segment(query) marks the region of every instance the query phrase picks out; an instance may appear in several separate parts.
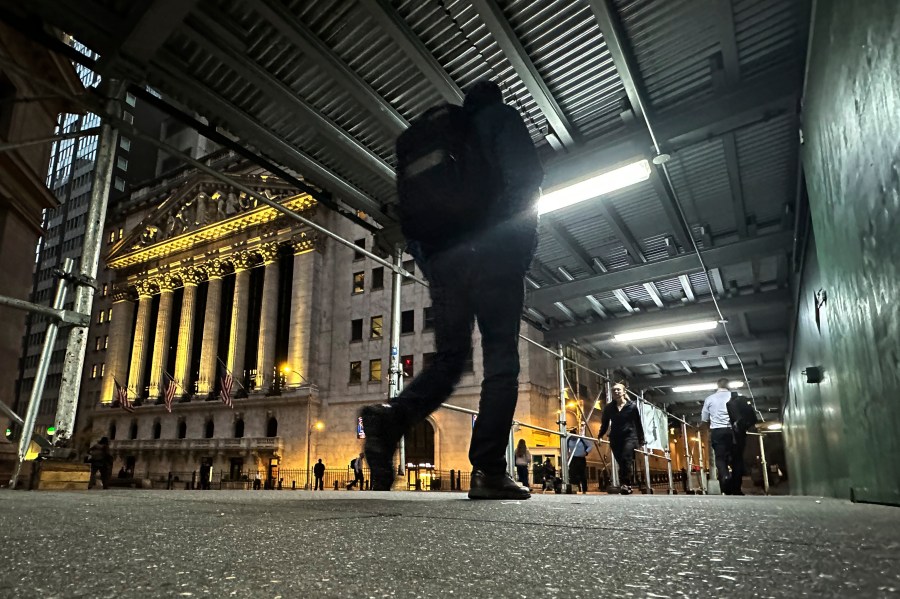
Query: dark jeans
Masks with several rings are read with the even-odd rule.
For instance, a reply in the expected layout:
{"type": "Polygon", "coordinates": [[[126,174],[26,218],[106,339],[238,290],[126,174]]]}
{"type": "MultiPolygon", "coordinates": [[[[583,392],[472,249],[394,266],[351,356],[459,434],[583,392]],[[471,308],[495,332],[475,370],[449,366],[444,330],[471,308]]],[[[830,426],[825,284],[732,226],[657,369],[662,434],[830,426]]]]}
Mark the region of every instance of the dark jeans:
{"type": "MultiPolygon", "coordinates": [[[[736,448],[734,441],[734,436],[730,428],[714,428],[710,430],[710,441],[715,455],[715,459],[717,470],[717,477],[722,492],[726,494],[732,494],[734,486],[733,479],[735,475],[742,476],[742,472],[736,472],[734,467],[735,463],[736,448]]],[[[737,488],[740,489],[740,477],[737,480],[737,488]]]]}
{"type": "Polygon", "coordinates": [[[581,489],[582,493],[587,493],[586,461],[586,457],[572,457],[569,472],[570,483],[581,489]]]}
{"type": "Polygon", "coordinates": [[[362,472],[355,472],[355,478],[352,482],[348,484],[347,489],[354,488],[358,483],[360,490],[364,490],[364,476],[362,472]]]}
{"type": "Polygon", "coordinates": [[[746,433],[735,432],[734,437],[734,442],[732,458],[732,477],[731,486],[729,490],[731,494],[741,494],[742,479],[745,471],[744,462],[744,454],[746,443],[746,433]]]}
{"type": "Polygon", "coordinates": [[[529,486],[528,479],[528,467],[526,466],[517,465],[516,467],[518,480],[525,486],[529,486]]]}
{"type": "Polygon", "coordinates": [[[478,417],[473,430],[469,458],[474,468],[489,474],[500,474],[506,470],[506,447],[517,401],[519,365],[518,336],[524,303],[524,265],[528,260],[501,244],[465,243],[430,257],[420,263],[430,284],[436,348],[432,363],[415,378],[393,402],[409,428],[426,418],[448,398],[461,376],[471,349],[473,326],[476,321],[481,332],[484,371],[478,417]]]}
{"type": "Polygon", "coordinates": [[[623,438],[610,438],[610,445],[614,456],[618,465],[619,481],[620,486],[625,485],[631,486],[633,483],[634,455],[635,450],[640,446],[636,436],[628,436],[623,438]]]}
{"type": "Polygon", "coordinates": [[[315,485],[314,490],[324,490],[324,478],[319,476],[315,476],[315,485]]]}

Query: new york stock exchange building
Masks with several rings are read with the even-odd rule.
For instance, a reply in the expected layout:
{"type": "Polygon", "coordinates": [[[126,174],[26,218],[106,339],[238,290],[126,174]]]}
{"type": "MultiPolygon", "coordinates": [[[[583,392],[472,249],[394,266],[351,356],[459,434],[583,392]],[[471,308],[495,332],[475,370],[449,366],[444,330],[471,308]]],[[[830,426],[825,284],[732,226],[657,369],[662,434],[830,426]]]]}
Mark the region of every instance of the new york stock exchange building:
{"type": "MultiPolygon", "coordinates": [[[[308,468],[320,458],[330,471],[328,483],[341,482],[351,460],[362,451],[363,439],[357,416],[361,406],[388,398],[390,352],[391,272],[383,266],[209,176],[188,170],[149,183],[111,213],[106,232],[108,243],[93,316],[79,424],[92,441],[108,436],[116,462],[113,471],[182,487],[211,466],[213,488],[246,485],[260,478],[265,485],[304,486],[308,468]],[[223,383],[230,388],[230,406],[222,400],[223,383]],[[131,409],[119,404],[124,391],[131,409]]],[[[405,436],[405,463],[417,464],[421,487],[430,487],[451,469],[466,472],[473,415],[441,409],[405,436]]],[[[374,247],[371,232],[266,173],[237,166],[232,158],[220,166],[230,177],[367,249],[374,247]]],[[[522,367],[516,420],[556,430],[559,407],[555,358],[523,340],[519,342],[522,367]]],[[[399,351],[404,379],[419,374],[434,354],[429,294],[425,287],[406,279],[401,286],[401,333],[399,351]]],[[[470,364],[449,403],[477,411],[481,378],[480,341],[476,328],[470,364]]],[[[535,460],[559,456],[557,436],[523,427],[512,432],[515,442],[524,437],[535,460]]],[[[539,341],[541,333],[525,325],[522,332],[539,341]]],[[[406,255],[403,267],[420,274],[406,255]]]]}

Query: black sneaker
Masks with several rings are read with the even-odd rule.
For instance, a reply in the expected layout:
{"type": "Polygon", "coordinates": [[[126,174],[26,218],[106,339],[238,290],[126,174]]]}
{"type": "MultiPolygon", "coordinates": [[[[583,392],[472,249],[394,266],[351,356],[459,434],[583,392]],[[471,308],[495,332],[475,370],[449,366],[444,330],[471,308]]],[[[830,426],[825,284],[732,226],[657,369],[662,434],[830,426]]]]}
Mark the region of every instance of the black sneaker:
{"type": "Polygon", "coordinates": [[[364,407],[361,412],[365,437],[364,450],[365,458],[371,473],[371,490],[378,491],[389,491],[395,479],[395,471],[393,465],[393,455],[403,434],[402,423],[398,417],[396,409],[384,404],[377,404],[364,407]]]}
{"type": "Polygon", "coordinates": [[[629,495],[633,493],[632,488],[628,485],[622,485],[620,488],[620,494],[625,495],[629,495]]]}
{"type": "Polygon", "coordinates": [[[522,500],[530,498],[531,494],[529,489],[524,488],[517,483],[505,472],[497,475],[489,475],[480,470],[474,470],[471,475],[470,488],[468,495],[469,499],[516,500],[522,500]]]}

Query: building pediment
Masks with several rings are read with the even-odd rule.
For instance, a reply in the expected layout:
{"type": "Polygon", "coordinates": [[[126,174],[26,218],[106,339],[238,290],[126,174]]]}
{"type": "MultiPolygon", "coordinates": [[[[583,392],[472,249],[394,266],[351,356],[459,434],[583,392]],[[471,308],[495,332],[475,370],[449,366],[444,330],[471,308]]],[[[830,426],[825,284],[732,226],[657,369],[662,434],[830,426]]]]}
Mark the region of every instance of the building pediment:
{"type": "MultiPolygon", "coordinates": [[[[174,254],[195,249],[214,241],[228,238],[248,229],[269,223],[282,216],[280,212],[263,204],[236,188],[217,180],[202,175],[190,180],[166,198],[137,225],[129,230],[118,243],[113,246],[106,258],[108,268],[118,269],[166,258],[174,254]]],[[[272,177],[234,176],[235,181],[295,211],[305,211],[314,208],[317,203],[309,194],[297,194],[294,188],[272,177]]]]}

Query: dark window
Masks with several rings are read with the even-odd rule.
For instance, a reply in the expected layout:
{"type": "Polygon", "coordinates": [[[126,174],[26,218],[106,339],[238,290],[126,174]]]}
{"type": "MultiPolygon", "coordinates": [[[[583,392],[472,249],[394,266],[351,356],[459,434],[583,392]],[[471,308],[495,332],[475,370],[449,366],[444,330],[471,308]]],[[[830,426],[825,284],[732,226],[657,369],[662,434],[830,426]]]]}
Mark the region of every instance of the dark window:
{"type": "MultiPolygon", "coordinates": [[[[402,268],[411,274],[415,275],[415,260],[407,260],[402,263],[402,268]]],[[[414,281],[410,278],[404,276],[402,284],[406,285],[414,281]]]]}
{"type": "Polygon", "coordinates": [[[278,433],[278,423],[277,418],[273,417],[268,418],[266,433],[266,437],[276,437],[278,433]]]}
{"type": "Polygon", "coordinates": [[[362,341],[363,325],[363,319],[355,319],[351,321],[351,341],[362,341]]]}
{"type": "Polygon", "coordinates": [[[434,322],[433,307],[426,307],[423,311],[423,331],[433,330],[434,326],[434,322]]]}
{"type": "Polygon", "coordinates": [[[369,382],[380,382],[382,379],[382,359],[374,359],[370,361],[369,378],[369,382]]]}
{"type": "MultiPolygon", "coordinates": [[[[355,245],[365,250],[366,244],[365,239],[358,239],[354,241],[355,245]]],[[[366,256],[360,252],[354,250],[354,261],[361,260],[366,256]]]]}
{"type": "Polygon", "coordinates": [[[357,272],[353,274],[353,294],[360,294],[364,292],[365,288],[365,272],[357,272]]]}
{"type": "Polygon", "coordinates": [[[209,439],[213,438],[214,434],[214,423],[212,419],[211,419],[206,422],[204,434],[205,438],[209,439]]]}
{"type": "Polygon", "coordinates": [[[464,363],[464,372],[471,372],[474,370],[473,353],[473,348],[469,346],[466,359],[464,363]]]}
{"type": "Polygon", "coordinates": [[[138,433],[138,425],[136,421],[133,421],[131,424],[129,434],[129,438],[133,440],[137,439],[138,433]]]}
{"type": "Polygon", "coordinates": [[[154,423],[152,431],[153,439],[160,439],[161,435],[161,424],[158,420],[154,422],[154,423]]]}
{"type": "Polygon", "coordinates": [[[370,338],[375,339],[381,339],[383,335],[383,317],[380,315],[371,317],[370,330],[370,338]]]}
{"type": "Polygon", "coordinates": [[[230,468],[229,475],[231,480],[235,481],[240,479],[242,475],[243,465],[243,458],[230,458],[230,468]]]}
{"type": "Polygon", "coordinates": [[[401,317],[401,333],[413,333],[415,327],[414,310],[408,310],[402,312],[401,317]]]}
{"type": "Polygon", "coordinates": [[[361,384],[361,361],[352,361],[350,365],[349,384],[361,384]]]}
{"type": "Polygon", "coordinates": [[[182,420],[178,422],[177,433],[177,439],[186,439],[186,421],[182,420]]]}
{"type": "Polygon", "coordinates": [[[115,440],[116,436],[117,429],[116,424],[115,422],[111,422],[109,427],[108,436],[110,440],[115,440]]]}
{"type": "Polygon", "coordinates": [[[423,354],[422,359],[422,366],[423,370],[428,369],[434,361],[435,352],[428,352],[423,354]]]}
{"type": "Polygon", "coordinates": [[[413,355],[405,355],[401,357],[401,365],[404,377],[412,377],[414,370],[414,364],[413,355]]]}
{"type": "Polygon", "coordinates": [[[373,268],[372,272],[371,289],[374,290],[379,290],[384,288],[384,267],[373,268]]]}
{"type": "Polygon", "coordinates": [[[237,418],[234,423],[234,438],[243,438],[244,434],[244,422],[242,418],[237,418]]]}

